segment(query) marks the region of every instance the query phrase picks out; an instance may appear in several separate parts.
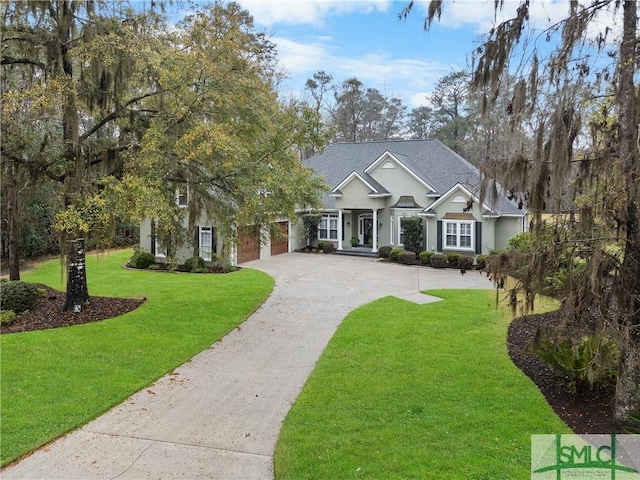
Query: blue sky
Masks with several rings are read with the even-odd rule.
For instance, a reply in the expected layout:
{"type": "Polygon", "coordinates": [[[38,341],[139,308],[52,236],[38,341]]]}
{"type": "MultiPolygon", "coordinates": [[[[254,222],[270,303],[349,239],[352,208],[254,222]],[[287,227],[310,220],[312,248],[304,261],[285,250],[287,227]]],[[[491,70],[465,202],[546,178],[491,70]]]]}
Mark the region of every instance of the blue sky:
{"type": "MultiPolygon", "coordinates": [[[[305,81],[320,69],[332,75],[336,84],[354,75],[368,87],[376,88],[387,95],[400,98],[409,109],[428,103],[426,98],[437,80],[452,71],[468,67],[473,49],[478,46],[481,38],[494,24],[493,0],[445,0],[442,21],[434,24],[428,33],[423,30],[427,2],[416,1],[413,11],[406,21],[398,19],[398,14],[409,1],[373,0],[236,0],[253,15],[257,28],[266,30],[278,47],[280,64],[289,78],[283,82],[281,90],[299,96],[303,93],[305,81]]],[[[531,18],[539,28],[544,28],[567,14],[567,0],[538,0],[531,3],[531,18]]],[[[516,0],[506,0],[501,20],[512,16],[520,2],[516,0]]],[[[613,21],[608,18],[602,21],[608,24],[613,21]]]]}

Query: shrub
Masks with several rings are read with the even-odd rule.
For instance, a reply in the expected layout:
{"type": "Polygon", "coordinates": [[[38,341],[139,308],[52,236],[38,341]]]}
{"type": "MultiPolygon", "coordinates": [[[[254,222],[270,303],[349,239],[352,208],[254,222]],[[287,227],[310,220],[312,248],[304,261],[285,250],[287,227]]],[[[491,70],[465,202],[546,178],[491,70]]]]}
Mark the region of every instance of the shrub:
{"type": "Polygon", "coordinates": [[[317,248],[321,250],[323,250],[324,244],[327,242],[325,241],[321,240],[317,242],[317,248]]]}
{"type": "Polygon", "coordinates": [[[12,310],[1,310],[0,313],[0,324],[3,325],[7,325],[11,323],[17,316],[17,314],[12,310]]]}
{"type": "Polygon", "coordinates": [[[429,251],[424,251],[419,254],[420,264],[424,266],[429,266],[430,264],[431,257],[433,256],[435,252],[429,251]]]}
{"type": "Polygon", "coordinates": [[[392,248],[391,246],[381,246],[379,249],[378,253],[380,258],[389,258],[392,248]]]}
{"type": "Polygon", "coordinates": [[[184,264],[185,268],[188,272],[194,272],[201,271],[205,269],[205,263],[203,258],[199,257],[195,257],[197,263],[194,267],[194,257],[189,257],[191,258],[186,259],[184,264]]]}
{"type": "Polygon", "coordinates": [[[474,260],[473,257],[467,256],[460,256],[458,259],[458,267],[465,270],[469,270],[473,269],[474,260]]]}
{"type": "Polygon", "coordinates": [[[390,252],[389,257],[392,261],[396,262],[398,261],[398,257],[401,252],[405,251],[404,248],[393,248],[390,252]]]}
{"type": "MultiPolygon", "coordinates": [[[[302,215],[305,235],[308,239],[310,244],[314,239],[317,239],[318,233],[318,228],[322,218],[322,214],[308,214],[302,215]]],[[[319,244],[321,242],[318,242],[318,248],[321,248],[319,244]]]]}
{"type": "Polygon", "coordinates": [[[447,265],[447,256],[441,253],[434,253],[431,257],[430,261],[430,265],[435,268],[445,268],[447,265]]]}
{"type": "Polygon", "coordinates": [[[458,263],[459,259],[462,256],[458,253],[447,253],[446,256],[448,264],[448,266],[457,267],[458,267],[458,263]]]}
{"type": "Polygon", "coordinates": [[[486,263],[487,255],[478,255],[476,258],[476,269],[481,270],[487,269],[486,268],[486,263]]]}
{"type": "Polygon", "coordinates": [[[415,264],[416,255],[415,252],[411,251],[403,251],[398,254],[398,262],[405,265],[411,265],[415,264]]]}
{"type": "Polygon", "coordinates": [[[137,269],[147,269],[155,263],[155,256],[151,252],[138,251],[134,252],[133,256],[129,259],[129,267],[137,269]]]}
{"type": "Polygon", "coordinates": [[[19,281],[8,281],[2,283],[2,294],[0,297],[0,309],[13,311],[19,314],[35,306],[41,297],[41,294],[35,284],[19,281]]]}
{"type": "Polygon", "coordinates": [[[416,215],[412,217],[401,217],[401,223],[404,234],[404,247],[407,251],[411,251],[417,254],[423,249],[422,232],[422,219],[416,215]]]}
{"type": "Polygon", "coordinates": [[[329,253],[333,253],[335,250],[335,246],[332,241],[327,241],[323,243],[322,248],[323,252],[328,254],[329,253]]]}
{"type": "Polygon", "coordinates": [[[553,367],[561,373],[560,377],[564,382],[568,390],[574,393],[587,387],[592,388],[611,384],[616,378],[619,359],[619,353],[617,345],[613,340],[602,335],[595,335],[585,336],[576,344],[570,338],[559,341],[551,340],[543,337],[538,333],[534,339],[532,350],[539,358],[553,367]]]}

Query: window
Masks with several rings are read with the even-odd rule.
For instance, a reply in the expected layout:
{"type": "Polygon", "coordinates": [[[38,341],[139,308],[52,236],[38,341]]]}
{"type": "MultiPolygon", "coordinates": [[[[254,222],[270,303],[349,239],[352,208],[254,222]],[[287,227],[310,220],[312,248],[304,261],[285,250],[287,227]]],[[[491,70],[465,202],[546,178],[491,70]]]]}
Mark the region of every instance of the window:
{"type": "Polygon", "coordinates": [[[472,243],[473,227],[473,222],[458,221],[460,222],[444,222],[444,242],[445,248],[466,249],[473,249],[472,243]]]}
{"type": "Polygon", "coordinates": [[[178,206],[182,207],[186,207],[188,204],[188,190],[186,185],[181,185],[183,186],[179,186],[176,190],[176,202],[178,206]]]}
{"type": "Polygon", "coordinates": [[[212,227],[199,227],[199,248],[200,256],[203,260],[208,261],[212,261],[213,243],[213,231],[212,227]]]}
{"type": "Polygon", "coordinates": [[[321,221],[319,225],[318,234],[318,238],[322,240],[338,240],[338,214],[326,214],[322,216],[321,221]]]}

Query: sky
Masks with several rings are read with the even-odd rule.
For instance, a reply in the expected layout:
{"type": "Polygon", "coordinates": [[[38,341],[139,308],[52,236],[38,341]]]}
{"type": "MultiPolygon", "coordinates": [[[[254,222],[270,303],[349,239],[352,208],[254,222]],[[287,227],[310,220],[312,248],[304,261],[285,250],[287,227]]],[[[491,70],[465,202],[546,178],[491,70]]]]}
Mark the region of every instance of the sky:
{"type": "MultiPolygon", "coordinates": [[[[280,65],[288,77],[281,85],[281,92],[298,97],[304,96],[304,82],[320,69],[333,76],[336,84],[355,76],[368,88],[376,88],[387,96],[400,98],[409,109],[428,104],[428,97],[438,79],[456,70],[467,69],[471,63],[471,54],[494,24],[494,0],[445,0],[441,21],[433,23],[429,32],[423,29],[427,2],[417,0],[409,18],[401,20],[397,17],[410,0],[235,0],[253,15],[257,28],[266,31],[278,48],[280,65]]],[[[531,18],[539,28],[547,27],[567,14],[567,0],[540,0],[532,3],[531,18]]],[[[503,13],[498,20],[512,17],[520,2],[516,0],[505,0],[503,13]]]]}

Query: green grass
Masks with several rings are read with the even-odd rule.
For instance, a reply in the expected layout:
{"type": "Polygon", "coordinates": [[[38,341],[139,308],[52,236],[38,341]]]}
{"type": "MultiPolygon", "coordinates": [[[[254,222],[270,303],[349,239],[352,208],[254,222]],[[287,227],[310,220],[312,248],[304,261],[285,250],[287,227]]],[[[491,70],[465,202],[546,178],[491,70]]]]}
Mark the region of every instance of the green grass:
{"type": "Polygon", "coordinates": [[[276,447],[275,464],[276,479],[489,479],[503,480],[530,478],[530,434],[572,433],[553,412],[533,383],[512,364],[506,352],[506,332],[510,318],[503,311],[495,310],[495,292],[442,290],[428,292],[445,300],[421,306],[392,297],[384,298],[364,306],[348,315],[329,344],[286,419],[276,447]]]}
{"type": "MultiPolygon", "coordinates": [[[[147,297],[146,303],[134,312],[101,322],[51,330],[1,335],[1,460],[4,465],[68,431],[84,424],[175,368],[209,346],[245,320],[269,296],[274,281],[263,272],[247,269],[223,275],[170,274],[147,271],[130,271],[120,268],[132,252],[121,250],[97,257],[93,255],[87,257],[88,288],[92,296],[147,297]]],[[[52,260],[21,276],[25,281],[45,283],[55,288],[61,289],[60,261],[52,260]]]]}

